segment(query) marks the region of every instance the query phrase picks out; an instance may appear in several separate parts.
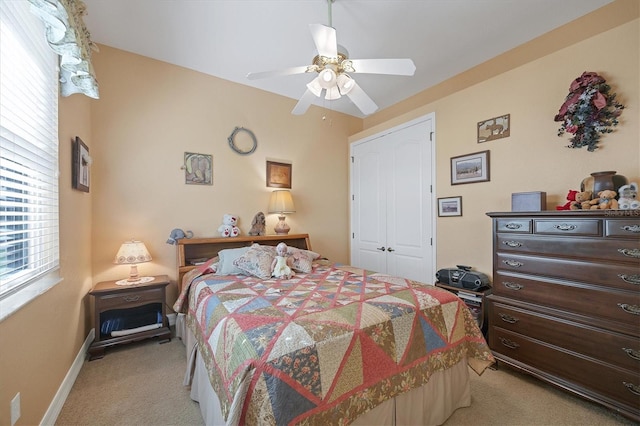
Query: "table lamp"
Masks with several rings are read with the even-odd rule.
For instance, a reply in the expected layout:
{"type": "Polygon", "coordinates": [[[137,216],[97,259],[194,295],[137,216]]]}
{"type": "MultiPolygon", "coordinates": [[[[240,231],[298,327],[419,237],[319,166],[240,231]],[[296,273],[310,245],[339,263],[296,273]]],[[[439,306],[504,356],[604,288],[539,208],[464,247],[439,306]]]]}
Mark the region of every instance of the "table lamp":
{"type": "Polygon", "coordinates": [[[152,258],[144,243],[140,241],[132,240],[122,244],[115,257],[114,262],[116,264],[130,264],[131,266],[129,277],[128,279],[119,281],[115,284],[122,285],[130,285],[150,281],[149,278],[154,279],[150,277],[139,277],[137,266],[137,264],[151,261],[152,258]]]}
{"type": "Polygon", "coordinates": [[[290,228],[285,221],[285,214],[295,212],[295,208],[291,193],[286,190],[277,190],[272,192],[269,203],[268,212],[278,214],[279,221],[274,228],[276,234],[289,234],[290,228]]]}

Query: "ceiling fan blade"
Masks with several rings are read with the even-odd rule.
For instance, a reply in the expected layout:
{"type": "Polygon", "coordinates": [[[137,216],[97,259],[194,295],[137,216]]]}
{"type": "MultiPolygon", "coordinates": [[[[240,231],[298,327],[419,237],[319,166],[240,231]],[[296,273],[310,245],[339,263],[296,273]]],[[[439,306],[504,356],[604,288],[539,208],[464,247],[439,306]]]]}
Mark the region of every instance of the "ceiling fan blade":
{"type": "Polygon", "coordinates": [[[313,100],[316,96],[309,90],[307,89],[296,105],[292,111],[292,114],[297,115],[303,115],[307,111],[313,100]]]}
{"type": "Polygon", "coordinates": [[[379,74],[402,75],[413,76],[416,69],[415,65],[411,59],[352,59],[351,62],[354,72],[359,73],[379,74]]]}
{"type": "Polygon", "coordinates": [[[346,94],[356,106],[361,110],[363,114],[367,115],[371,114],[377,110],[378,108],[377,104],[362,90],[358,84],[354,82],[352,89],[346,94]]]}
{"type": "Polygon", "coordinates": [[[307,72],[309,66],[300,66],[298,67],[285,68],[283,69],[270,71],[258,72],[251,72],[247,74],[247,79],[251,80],[274,77],[285,76],[297,74],[301,74],[307,72]]]}
{"type": "Polygon", "coordinates": [[[319,54],[319,55],[331,58],[335,58],[338,54],[337,49],[337,42],[336,31],[334,28],[319,24],[309,24],[311,34],[319,54]]]}

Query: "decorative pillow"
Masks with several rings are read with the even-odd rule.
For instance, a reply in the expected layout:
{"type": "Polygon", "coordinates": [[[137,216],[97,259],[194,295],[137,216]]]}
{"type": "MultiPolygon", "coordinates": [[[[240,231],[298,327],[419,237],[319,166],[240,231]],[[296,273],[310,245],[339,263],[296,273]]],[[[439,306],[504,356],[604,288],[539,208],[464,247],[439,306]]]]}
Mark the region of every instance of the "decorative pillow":
{"type": "Polygon", "coordinates": [[[307,250],[300,249],[293,247],[288,247],[288,253],[293,260],[292,268],[298,272],[307,273],[311,272],[313,260],[314,260],[320,257],[320,254],[307,250]]]}
{"type": "Polygon", "coordinates": [[[271,276],[271,269],[273,261],[275,257],[275,248],[272,247],[255,244],[250,247],[248,251],[234,261],[235,266],[244,273],[255,276],[261,279],[269,279],[271,276]]]}
{"type": "Polygon", "coordinates": [[[208,260],[203,264],[202,265],[198,265],[197,268],[202,274],[212,273],[216,273],[219,263],[219,257],[217,256],[208,260]]]}
{"type": "Polygon", "coordinates": [[[240,270],[234,263],[234,261],[246,253],[251,247],[241,247],[239,248],[231,249],[227,249],[221,250],[218,254],[219,260],[219,264],[215,275],[235,275],[244,274],[244,271],[240,270]]]}

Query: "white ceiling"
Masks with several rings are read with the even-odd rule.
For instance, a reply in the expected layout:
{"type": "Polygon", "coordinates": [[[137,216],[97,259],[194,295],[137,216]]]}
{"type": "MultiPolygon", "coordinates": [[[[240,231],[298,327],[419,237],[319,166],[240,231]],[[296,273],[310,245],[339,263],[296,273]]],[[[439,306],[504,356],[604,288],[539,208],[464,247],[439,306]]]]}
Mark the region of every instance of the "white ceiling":
{"type": "MultiPolygon", "coordinates": [[[[249,81],[246,73],[309,65],[317,53],[307,25],[314,23],[329,25],[328,0],[84,0],[88,13],[84,19],[94,42],[110,46],[292,98],[297,100],[305,91],[305,85],[318,74],[304,74],[249,81]]],[[[396,58],[412,58],[417,68],[413,77],[363,74],[352,74],[362,89],[383,109],[609,3],[614,0],[336,0],[332,5],[332,23],[337,32],[338,43],[348,49],[351,59],[396,58]]],[[[314,104],[359,117],[363,116],[346,96],[336,101],[316,100],[314,104]]]]}

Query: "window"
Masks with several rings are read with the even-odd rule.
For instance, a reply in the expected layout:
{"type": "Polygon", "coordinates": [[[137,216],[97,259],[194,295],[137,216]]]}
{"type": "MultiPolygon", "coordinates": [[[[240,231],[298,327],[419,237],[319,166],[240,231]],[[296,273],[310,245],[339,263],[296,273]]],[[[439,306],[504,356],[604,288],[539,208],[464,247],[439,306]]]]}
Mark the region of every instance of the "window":
{"type": "Polygon", "coordinates": [[[57,56],[49,47],[44,38],[44,24],[29,11],[30,3],[25,1],[2,1],[0,9],[0,321],[58,282],[59,253],[58,194],[58,83],[57,56]]]}

